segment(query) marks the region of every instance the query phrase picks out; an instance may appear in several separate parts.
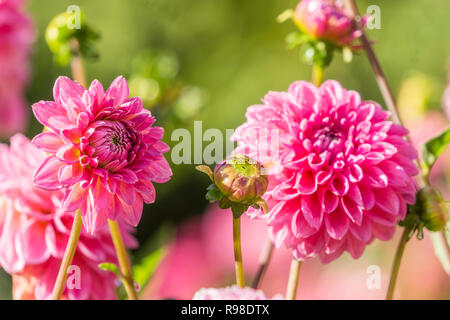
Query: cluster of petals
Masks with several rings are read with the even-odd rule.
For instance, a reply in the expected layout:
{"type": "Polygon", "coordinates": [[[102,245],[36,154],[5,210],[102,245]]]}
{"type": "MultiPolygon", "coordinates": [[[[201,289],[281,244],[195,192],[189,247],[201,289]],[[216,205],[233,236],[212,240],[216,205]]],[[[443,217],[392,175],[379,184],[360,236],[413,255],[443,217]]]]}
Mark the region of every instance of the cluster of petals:
{"type": "MultiPolygon", "coordinates": [[[[266,296],[262,290],[258,290],[248,287],[242,288],[236,285],[228,287],[222,288],[203,288],[196,292],[192,300],[270,300],[266,296]]],[[[281,295],[277,295],[272,299],[278,300],[282,299],[281,295]]]]}
{"type": "Polygon", "coordinates": [[[24,100],[24,91],[29,75],[29,60],[31,51],[35,36],[34,26],[30,18],[24,11],[23,7],[26,1],[10,0],[0,0],[0,136],[7,137],[14,133],[23,129],[26,123],[27,118],[26,103],[24,100]]]}
{"type": "MultiPolygon", "coordinates": [[[[49,299],[51,294],[68,240],[75,213],[61,210],[61,204],[64,195],[63,191],[49,191],[38,188],[32,182],[33,173],[47,155],[42,151],[33,146],[27,138],[20,134],[16,134],[11,139],[11,146],[0,144],[0,266],[13,276],[13,295],[15,299],[49,299]]],[[[80,277],[72,280],[72,285],[67,285],[63,294],[64,299],[114,299],[116,286],[114,274],[99,269],[98,264],[104,262],[117,263],[113,243],[107,228],[102,228],[94,237],[83,229],[80,236],[79,241],[72,264],[73,270],[69,273],[80,277]]],[[[137,244],[131,233],[133,228],[125,223],[119,222],[126,246],[133,249],[137,244]]]]}
{"type": "MultiPolygon", "coordinates": [[[[404,138],[408,131],[403,127],[389,121],[389,114],[373,101],[362,101],[358,92],[344,89],[339,82],[329,80],[319,88],[308,82],[302,81],[294,82],[286,92],[269,92],[263,100],[263,104],[249,107],[246,114],[247,121],[237,129],[233,138],[238,141],[237,153],[243,153],[265,165],[269,176],[269,188],[263,197],[269,205],[270,211],[266,217],[272,239],[277,247],[283,244],[292,249],[296,259],[305,260],[319,256],[324,263],[331,262],[347,250],[354,258],[360,257],[366,245],[376,238],[387,241],[393,236],[397,223],[405,218],[407,205],[415,202],[416,185],[412,177],[418,173],[414,160],[418,157],[415,148],[404,138]]],[[[250,209],[249,214],[260,215],[259,210],[250,209]]]]}
{"type": "Polygon", "coordinates": [[[39,186],[48,190],[64,189],[63,210],[70,211],[80,209],[85,228],[92,233],[105,224],[107,219],[115,220],[119,217],[135,227],[142,216],[143,202],[152,203],[155,199],[155,190],[152,182],[161,183],[167,182],[172,174],[168,163],[163,155],[170,149],[162,140],[164,130],[160,127],[153,127],[155,119],[148,110],[143,109],[141,98],[128,98],[129,92],[126,80],[122,77],[117,77],[106,91],[96,79],[92,82],[88,90],[66,77],[59,77],[54,86],[54,101],[41,101],[33,105],[33,111],[39,122],[47,129],[33,139],[33,144],[50,155],[43,162],[35,173],[34,180],[39,186]]]}
{"type": "MultiPolygon", "coordinates": [[[[353,47],[355,41],[362,35],[361,31],[357,29],[342,0],[302,0],[296,7],[294,15],[294,21],[299,27],[303,31],[317,39],[328,41],[336,45],[353,47]]],[[[364,26],[368,18],[365,16],[362,22],[364,26]]]]}

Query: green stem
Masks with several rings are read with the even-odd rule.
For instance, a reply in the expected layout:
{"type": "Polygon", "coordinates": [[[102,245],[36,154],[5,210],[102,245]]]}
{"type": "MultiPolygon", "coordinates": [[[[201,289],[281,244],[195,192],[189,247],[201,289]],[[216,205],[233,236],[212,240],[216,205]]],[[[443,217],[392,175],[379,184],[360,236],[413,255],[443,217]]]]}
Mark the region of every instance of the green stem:
{"type": "Polygon", "coordinates": [[[300,274],[301,266],[302,262],[294,258],[291,263],[290,271],[289,276],[286,294],[286,300],[296,300],[297,291],[298,289],[298,285],[300,274]]]}
{"type": "Polygon", "coordinates": [[[236,281],[237,285],[241,287],[245,287],[242,256],[241,247],[241,239],[240,222],[240,218],[233,218],[233,235],[234,253],[235,261],[236,281]]]}
{"type": "Polygon", "coordinates": [[[324,77],[324,68],[320,65],[316,63],[314,65],[313,63],[312,78],[313,84],[317,86],[318,87],[322,84],[324,77]]]}
{"type": "Polygon", "coordinates": [[[52,296],[52,300],[60,300],[65,287],[67,276],[68,269],[72,262],[76,249],[82,226],[82,223],[80,210],[77,210],[73,221],[71,232],[69,238],[63,257],[58,273],[56,281],[53,289],[52,296]]]}
{"type": "Polygon", "coordinates": [[[135,289],[134,282],[132,275],[131,266],[121,234],[119,226],[117,221],[108,220],[111,235],[114,245],[119,263],[120,269],[124,279],[123,283],[128,296],[130,300],[139,300],[135,289]]]}
{"type": "Polygon", "coordinates": [[[257,289],[267,268],[272,256],[273,250],[273,243],[271,239],[267,238],[266,242],[261,252],[259,259],[259,266],[256,274],[252,284],[252,288],[257,289]]]}
{"type": "Polygon", "coordinates": [[[397,249],[393,263],[390,280],[388,289],[386,297],[386,300],[392,300],[393,298],[394,293],[397,279],[399,271],[400,265],[404,251],[408,238],[410,232],[410,228],[404,228],[404,230],[402,236],[398,245],[397,249]]]}
{"type": "Polygon", "coordinates": [[[71,70],[74,81],[75,80],[84,87],[86,88],[87,86],[86,75],[83,61],[79,48],[79,44],[77,40],[73,38],[74,39],[71,39],[69,44],[71,48],[72,53],[72,57],[70,62],[71,66],[71,70]]]}

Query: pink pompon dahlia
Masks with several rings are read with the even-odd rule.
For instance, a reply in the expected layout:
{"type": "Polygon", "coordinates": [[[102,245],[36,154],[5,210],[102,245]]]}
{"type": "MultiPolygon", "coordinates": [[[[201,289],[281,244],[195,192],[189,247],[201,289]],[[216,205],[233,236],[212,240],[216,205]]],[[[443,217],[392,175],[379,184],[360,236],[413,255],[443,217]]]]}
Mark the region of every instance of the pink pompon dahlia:
{"type": "MultiPolygon", "coordinates": [[[[294,14],[293,19],[300,29],[316,39],[328,41],[336,45],[353,47],[355,40],[362,35],[361,31],[357,30],[342,0],[301,0],[297,6],[294,14]]],[[[365,16],[363,20],[363,26],[366,22],[367,18],[365,16]]]]}
{"type": "Polygon", "coordinates": [[[24,12],[23,8],[25,1],[11,0],[0,0],[0,136],[4,137],[8,137],[12,134],[21,130],[25,127],[27,118],[26,105],[24,98],[24,92],[29,74],[29,63],[30,55],[35,36],[35,32],[33,24],[29,16],[24,12]]]}
{"type": "MultiPolygon", "coordinates": [[[[249,287],[242,288],[235,285],[234,286],[222,288],[203,288],[196,292],[192,300],[269,300],[263,292],[263,291],[254,289],[249,287]]],[[[282,295],[277,295],[272,299],[278,300],[282,299],[282,295]]]]}
{"type": "MultiPolygon", "coordinates": [[[[11,138],[11,146],[0,144],[0,266],[13,276],[13,298],[18,299],[49,299],[54,285],[69,236],[75,212],[66,212],[61,209],[64,196],[64,191],[47,191],[34,186],[32,182],[33,173],[42,161],[47,157],[46,153],[38,149],[24,136],[17,134],[11,138]]],[[[104,262],[117,263],[113,242],[106,226],[98,230],[95,237],[83,230],[80,236],[78,246],[72,263],[73,267],[68,279],[68,284],[62,296],[66,299],[114,299],[116,286],[115,282],[116,278],[112,273],[100,270],[98,264],[104,262]]],[[[119,220],[126,246],[133,249],[137,244],[131,233],[132,227],[119,220]]]]}
{"type": "MultiPolygon", "coordinates": [[[[247,121],[235,131],[233,139],[238,141],[237,153],[243,153],[265,165],[269,176],[269,187],[263,198],[268,203],[270,210],[267,219],[271,236],[278,248],[282,243],[292,249],[296,258],[305,260],[319,255],[323,262],[330,262],[347,250],[355,258],[360,257],[366,245],[374,239],[389,240],[393,235],[397,222],[405,218],[407,205],[415,202],[416,187],[412,176],[416,175],[418,171],[413,161],[417,156],[416,150],[404,138],[408,131],[403,127],[388,120],[389,114],[374,102],[362,101],[358,92],[345,90],[337,81],[327,81],[319,88],[308,82],[299,81],[292,84],[287,92],[268,92],[262,104],[249,107],[246,114],[247,121]]],[[[249,213],[258,214],[253,208],[249,213]]]]}
{"type": "Polygon", "coordinates": [[[133,226],[137,225],[141,217],[144,202],[151,203],[155,200],[155,190],[152,182],[161,183],[167,182],[172,174],[168,163],[163,155],[170,149],[162,140],[164,130],[160,127],[152,127],[155,119],[148,110],[143,109],[141,98],[128,98],[129,92],[126,80],[122,77],[116,78],[106,92],[97,80],[93,81],[89,89],[85,90],[82,86],[66,77],[58,77],[54,87],[54,101],[41,101],[33,105],[33,111],[36,117],[48,130],[36,136],[32,141],[36,146],[49,154],[35,173],[34,180],[40,187],[50,190],[64,189],[65,193],[62,205],[65,211],[72,211],[80,209],[85,228],[92,233],[108,219],[114,220],[120,217],[133,226]]]}

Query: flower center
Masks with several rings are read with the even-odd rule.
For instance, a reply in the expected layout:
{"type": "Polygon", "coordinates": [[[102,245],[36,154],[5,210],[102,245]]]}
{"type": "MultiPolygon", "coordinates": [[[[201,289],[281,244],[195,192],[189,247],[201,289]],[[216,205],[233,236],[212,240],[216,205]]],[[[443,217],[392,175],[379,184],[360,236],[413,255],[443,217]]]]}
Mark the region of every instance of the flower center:
{"type": "Polygon", "coordinates": [[[337,153],[342,150],[343,143],[344,141],[342,133],[332,128],[328,127],[324,127],[315,133],[315,141],[314,146],[322,152],[326,150],[331,151],[329,152],[337,153]]]}
{"type": "Polygon", "coordinates": [[[133,147],[133,142],[132,135],[121,122],[113,121],[103,121],[95,130],[95,131],[90,138],[90,144],[95,150],[92,156],[98,157],[99,166],[104,166],[114,161],[122,163],[127,161],[129,154],[133,147]]]}

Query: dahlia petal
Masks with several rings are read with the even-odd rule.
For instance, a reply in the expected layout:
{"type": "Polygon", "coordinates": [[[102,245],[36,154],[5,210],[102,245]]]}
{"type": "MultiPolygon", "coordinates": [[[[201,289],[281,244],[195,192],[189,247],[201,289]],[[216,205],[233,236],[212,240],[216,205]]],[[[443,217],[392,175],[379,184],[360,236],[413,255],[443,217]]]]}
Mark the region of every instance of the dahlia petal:
{"type": "Polygon", "coordinates": [[[362,254],[364,251],[366,244],[358,240],[352,236],[349,235],[347,238],[347,249],[353,258],[356,259],[360,258],[362,254]]]}
{"type": "Polygon", "coordinates": [[[62,204],[64,211],[75,211],[81,208],[82,204],[86,203],[86,202],[88,195],[88,189],[86,189],[80,186],[80,183],[78,183],[72,187],[65,197],[62,203],[62,204]]]}
{"type": "Polygon", "coordinates": [[[290,200],[295,198],[299,196],[301,194],[297,190],[287,185],[280,184],[274,188],[273,191],[272,195],[274,199],[281,200],[290,200]]]}
{"type": "Polygon", "coordinates": [[[330,213],[334,211],[337,207],[339,203],[339,197],[338,197],[333,193],[329,190],[324,190],[326,191],[322,192],[322,203],[323,209],[325,212],[326,213],[330,213]]]}
{"type": "Polygon", "coordinates": [[[52,132],[44,132],[39,134],[33,138],[32,142],[35,146],[44,151],[50,153],[56,153],[56,152],[63,144],[63,142],[59,136],[52,132]]]}
{"type": "Polygon", "coordinates": [[[131,206],[135,203],[136,199],[136,192],[133,187],[126,183],[122,182],[118,185],[117,191],[116,189],[117,194],[122,201],[126,204],[130,206],[131,206]]]}
{"type": "Polygon", "coordinates": [[[375,197],[371,189],[367,188],[363,186],[359,186],[359,188],[362,200],[362,204],[365,209],[366,210],[370,210],[374,207],[375,203],[375,197]]]}
{"type": "Polygon", "coordinates": [[[386,174],[379,168],[375,166],[370,166],[365,168],[365,174],[363,180],[365,184],[374,188],[386,188],[388,185],[388,178],[386,174]]]}
{"type": "Polygon", "coordinates": [[[28,223],[22,224],[21,230],[19,234],[21,235],[20,242],[21,251],[23,252],[24,258],[27,264],[38,264],[42,263],[47,260],[50,256],[50,251],[48,247],[42,242],[36,239],[45,239],[45,225],[35,221],[31,220],[28,223]]]}
{"type": "Polygon", "coordinates": [[[71,124],[67,117],[66,110],[60,105],[54,102],[46,101],[41,101],[32,105],[32,109],[35,116],[38,121],[43,125],[57,132],[59,131],[59,128],[71,124]]]}
{"type": "Polygon", "coordinates": [[[67,103],[67,99],[71,97],[75,97],[81,100],[82,97],[85,90],[79,83],[73,81],[69,78],[64,76],[59,76],[55,82],[53,90],[54,101],[61,105],[65,105],[67,103]]]}
{"type": "Polygon", "coordinates": [[[312,228],[306,220],[301,210],[297,210],[294,215],[292,219],[291,225],[291,229],[295,237],[302,238],[303,238],[307,237],[318,231],[316,229],[312,228]]]}
{"type": "Polygon", "coordinates": [[[341,207],[338,207],[336,210],[329,214],[325,215],[324,219],[327,232],[330,237],[337,240],[341,240],[347,233],[349,226],[349,221],[347,215],[341,207]]]}
{"type": "Polygon", "coordinates": [[[25,260],[23,256],[22,251],[16,249],[17,230],[20,228],[20,215],[15,213],[12,209],[12,204],[10,204],[3,222],[3,227],[0,234],[0,246],[3,250],[0,250],[0,264],[4,270],[11,274],[16,273],[23,269],[25,265],[25,260]]]}
{"type": "Polygon", "coordinates": [[[62,146],[58,149],[56,153],[56,157],[62,162],[66,163],[67,164],[71,164],[79,161],[79,150],[75,148],[76,147],[70,144],[67,144],[62,146]]]}
{"type": "Polygon", "coordinates": [[[105,104],[112,106],[116,106],[120,105],[127,99],[129,95],[129,91],[127,83],[125,79],[121,76],[119,76],[113,81],[108,89],[107,89],[104,100],[105,100],[105,104]]]}
{"type": "Polygon", "coordinates": [[[97,181],[93,187],[92,185],[89,189],[89,198],[91,203],[94,210],[99,212],[103,210],[111,201],[110,199],[110,195],[104,186],[100,181],[100,178],[98,178],[97,181]]]}
{"type": "Polygon", "coordinates": [[[296,179],[295,188],[297,189],[300,194],[307,195],[314,193],[317,189],[317,186],[315,178],[312,173],[311,171],[304,171],[304,172],[297,175],[296,179]]]}
{"type": "Polygon", "coordinates": [[[380,207],[384,211],[393,215],[397,215],[399,213],[400,203],[399,199],[396,193],[390,188],[385,188],[387,189],[382,189],[378,190],[376,189],[373,191],[375,196],[376,201],[376,205],[380,207]]]}
{"type": "Polygon", "coordinates": [[[372,223],[367,219],[363,219],[362,223],[359,226],[352,223],[349,226],[350,231],[355,238],[360,241],[367,243],[371,240],[372,236],[372,223]]]}
{"type": "Polygon", "coordinates": [[[352,200],[348,197],[344,197],[342,198],[341,199],[341,205],[348,218],[354,223],[358,225],[361,225],[363,217],[363,213],[361,207],[360,207],[352,200]]]}
{"type": "Polygon", "coordinates": [[[69,237],[61,233],[57,233],[56,234],[55,229],[52,225],[48,224],[46,227],[45,232],[45,242],[49,250],[51,255],[56,258],[60,259],[63,257],[68,240],[69,237]]]}
{"type": "Polygon", "coordinates": [[[75,184],[79,182],[83,176],[83,169],[79,163],[75,163],[71,165],[65,165],[61,167],[58,173],[58,179],[60,183],[64,186],[69,186],[75,184]]]}
{"type": "Polygon", "coordinates": [[[384,224],[380,224],[372,222],[372,232],[375,237],[381,240],[385,241],[389,241],[394,235],[396,229],[396,225],[387,226],[384,224]]]}
{"type": "Polygon", "coordinates": [[[49,190],[56,190],[62,188],[58,178],[58,174],[59,170],[63,164],[54,156],[50,156],[42,163],[36,171],[33,178],[34,182],[42,188],[49,190]]]}
{"type": "Polygon", "coordinates": [[[343,196],[348,193],[349,187],[349,183],[346,177],[341,174],[336,174],[338,175],[334,175],[330,183],[330,188],[333,193],[338,196],[343,196]]]}
{"type": "Polygon", "coordinates": [[[301,209],[304,216],[309,225],[317,230],[321,226],[323,217],[323,211],[319,200],[316,195],[305,195],[301,197],[301,209]]]}
{"type": "Polygon", "coordinates": [[[132,206],[128,206],[128,205],[122,202],[121,201],[122,207],[122,212],[121,217],[128,223],[133,226],[137,226],[141,218],[142,214],[143,206],[143,202],[142,198],[139,197],[141,196],[137,196],[136,200],[132,206]]]}

